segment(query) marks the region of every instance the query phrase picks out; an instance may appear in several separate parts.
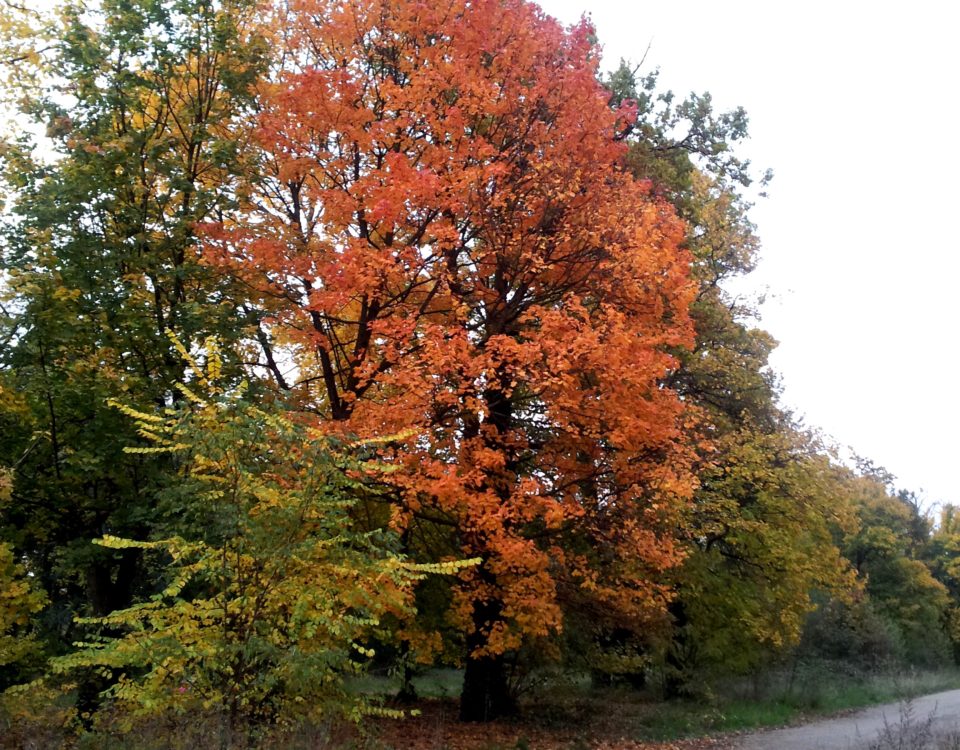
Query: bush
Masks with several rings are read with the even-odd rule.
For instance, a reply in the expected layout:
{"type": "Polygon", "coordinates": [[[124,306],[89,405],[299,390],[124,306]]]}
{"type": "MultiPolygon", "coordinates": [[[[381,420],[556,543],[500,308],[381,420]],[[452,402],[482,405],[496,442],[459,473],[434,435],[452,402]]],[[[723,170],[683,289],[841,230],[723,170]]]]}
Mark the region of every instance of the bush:
{"type": "Polygon", "coordinates": [[[191,388],[182,387],[183,405],[160,416],[116,405],[134,420],[149,444],[130,452],[172,454],[181,465],[180,477],[166,501],[175,505],[183,533],[153,540],[133,540],[104,535],[97,543],[112,549],[138,548],[167,562],[167,585],[148,600],[109,615],[82,621],[94,633],[78,652],[54,660],[54,669],[61,673],[98,668],[112,684],[107,691],[112,723],[142,721],[158,715],[216,717],[221,747],[229,747],[269,725],[357,718],[374,709],[368,697],[347,688],[343,677],[359,672],[372,651],[364,645],[376,632],[381,616],[407,614],[413,582],[429,571],[456,571],[460,563],[416,567],[395,553],[396,540],[388,532],[359,532],[352,519],[357,503],[377,491],[379,475],[388,468],[363,460],[364,446],[341,444],[304,427],[282,411],[252,404],[241,387],[230,392],[218,386],[219,354],[210,342],[203,368],[181,347],[196,376],[191,388]]]}

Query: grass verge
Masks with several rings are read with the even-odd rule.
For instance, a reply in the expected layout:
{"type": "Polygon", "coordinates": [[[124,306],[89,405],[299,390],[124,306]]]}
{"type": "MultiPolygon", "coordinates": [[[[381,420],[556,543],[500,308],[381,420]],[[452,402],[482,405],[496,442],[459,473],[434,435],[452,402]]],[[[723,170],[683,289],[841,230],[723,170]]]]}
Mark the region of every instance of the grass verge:
{"type": "Polygon", "coordinates": [[[797,672],[768,675],[762,680],[721,685],[714,697],[701,701],[681,701],[649,704],[638,711],[631,734],[638,739],[666,740],[786,725],[813,718],[948,690],[960,688],[960,671],[952,669],[899,672],[857,673],[816,665],[797,672]]]}

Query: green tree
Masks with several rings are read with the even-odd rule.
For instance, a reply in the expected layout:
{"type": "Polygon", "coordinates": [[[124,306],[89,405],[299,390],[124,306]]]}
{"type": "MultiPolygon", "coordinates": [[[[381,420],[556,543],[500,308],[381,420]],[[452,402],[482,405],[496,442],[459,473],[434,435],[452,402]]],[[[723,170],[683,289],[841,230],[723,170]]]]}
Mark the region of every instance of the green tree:
{"type": "MultiPolygon", "coordinates": [[[[671,606],[672,621],[655,637],[634,634],[642,652],[658,651],[665,663],[671,693],[696,683],[704,670],[746,670],[795,645],[816,590],[838,593],[852,587],[852,576],[835,543],[840,529],[851,528],[852,516],[845,503],[843,474],[778,404],[779,388],[767,360],[777,342],[758,326],[755,302],[734,297],[724,285],[753,271],[760,245],[749,216],[748,191],[754,188],[751,165],[736,155],[736,146],[748,133],[745,111],[715,113],[708,93],[677,101],[672,92],[658,91],[656,74],[639,79],[624,63],[608,80],[614,105],[630,98],[637,101],[641,116],[627,137],[631,145],[629,164],[637,176],[651,181],[653,189],[671,200],[688,224],[687,247],[691,250],[698,293],[690,308],[697,335],[693,349],[677,353],[681,364],[668,379],[698,414],[688,434],[698,453],[700,486],[680,531],[686,543],[687,558],[670,581],[676,595],[671,606]]],[[[615,645],[622,644],[628,623],[605,623],[615,645]]],[[[771,176],[767,172],[758,183],[762,190],[771,176]]]]}
{"type": "Polygon", "coordinates": [[[860,529],[845,540],[844,553],[864,581],[867,593],[876,612],[892,626],[899,642],[896,655],[909,664],[929,666],[942,663],[950,650],[949,620],[951,604],[948,587],[935,576],[936,562],[927,563],[930,524],[913,493],[890,490],[889,477],[885,472],[879,476],[874,473],[860,476],[857,481],[859,492],[855,500],[860,529]]]}
{"type": "MultiPolygon", "coordinates": [[[[171,386],[183,379],[183,367],[163,332],[171,327],[187,342],[218,331],[226,340],[255,339],[256,327],[225,281],[199,264],[192,235],[195,222],[231,210],[236,174],[244,170],[242,144],[229,129],[250,107],[251,86],[261,66],[263,46],[251,32],[255,8],[243,0],[217,4],[197,0],[108,0],[95,7],[65,6],[46,55],[24,58],[44,85],[40,93],[31,85],[21,91],[26,116],[47,127],[44,150],[35,148],[26,137],[8,139],[0,152],[9,205],[2,236],[2,304],[0,366],[0,427],[4,432],[0,463],[14,468],[12,498],[0,508],[0,531],[49,591],[57,593],[46,623],[64,647],[78,635],[70,624],[72,613],[103,615],[127,605],[153,585],[141,550],[97,547],[90,541],[104,532],[145,539],[157,520],[156,493],[172,470],[170,457],[123,453],[135,434],[127,419],[105,405],[113,397],[146,410],[182,398],[171,386]]],[[[232,360],[227,367],[237,378],[240,361],[232,360]]]]}
{"type": "Polygon", "coordinates": [[[960,509],[950,503],[941,508],[938,522],[932,530],[924,555],[925,560],[935,578],[946,587],[950,598],[950,604],[948,616],[948,632],[951,640],[955,662],[960,664],[960,509]]]}

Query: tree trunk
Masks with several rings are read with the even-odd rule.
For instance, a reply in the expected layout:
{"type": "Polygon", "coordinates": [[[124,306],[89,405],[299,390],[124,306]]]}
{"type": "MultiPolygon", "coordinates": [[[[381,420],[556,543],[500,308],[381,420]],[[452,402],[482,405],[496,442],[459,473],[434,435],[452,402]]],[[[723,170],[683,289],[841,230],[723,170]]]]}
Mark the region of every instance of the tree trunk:
{"type": "MultiPolygon", "coordinates": [[[[398,692],[396,696],[396,700],[402,703],[413,704],[419,699],[413,680],[414,672],[410,664],[410,646],[409,641],[403,640],[400,645],[399,661],[400,665],[400,676],[401,684],[398,692]]],[[[404,543],[404,552],[406,552],[406,544],[404,543]]],[[[407,536],[405,531],[403,537],[407,536]]]]}
{"type": "Polygon", "coordinates": [[[104,616],[119,609],[123,609],[131,605],[141,557],[141,551],[137,549],[126,549],[121,552],[119,561],[111,554],[100,553],[88,565],[86,572],[86,595],[96,616],[104,616]]]}
{"type": "MultiPolygon", "coordinates": [[[[139,571],[140,549],[124,549],[119,562],[104,554],[89,563],[86,570],[86,595],[95,616],[103,616],[132,605],[134,585],[139,571]]],[[[87,669],[80,673],[77,690],[77,709],[84,726],[89,729],[92,725],[92,718],[103,702],[102,695],[119,677],[120,670],[99,670],[87,669]]],[[[106,634],[116,634],[116,629],[106,628],[106,634]]]]}
{"type": "Polygon", "coordinates": [[[474,629],[467,639],[467,659],[460,705],[460,720],[468,722],[485,722],[514,715],[517,707],[508,685],[504,655],[475,655],[476,650],[486,644],[491,624],[500,617],[500,602],[476,601],[473,610],[474,629]]]}
{"type": "Polygon", "coordinates": [[[669,610],[674,620],[674,634],[666,655],[666,671],[664,681],[664,697],[668,699],[686,697],[689,692],[690,671],[692,666],[693,658],[691,651],[693,647],[688,634],[685,629],[689,622],[685,608],[681,600],[677,599],[670,604],[669,610]]]}

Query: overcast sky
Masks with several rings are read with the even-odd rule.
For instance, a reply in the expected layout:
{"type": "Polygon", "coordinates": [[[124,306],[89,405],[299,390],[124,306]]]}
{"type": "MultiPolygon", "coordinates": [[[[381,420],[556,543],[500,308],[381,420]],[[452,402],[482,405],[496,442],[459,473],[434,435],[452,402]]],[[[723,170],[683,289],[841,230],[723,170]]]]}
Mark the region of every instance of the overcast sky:
{"type": "MultiPolygon", "coordinates": [[[[810,0],[800,3],[687,0],[683,2],[621,2],[595,0],[589,8],[610,67],[623,57],[639,61],[650,42],[645,68],[660,67],[662,84],[678,93],[710,91],[718,108],[746,107],[752,136],[740,151],[760,168],[773,167],[775,179],[752,213],[763,243],[762,263],[749,284],[756,291],[769,287],[770,297],[762,309],[764,325],[781,343],[771,362],[785,385],[784,402],[843,446],[849,446],[896,474],[899,486],[923,492],[928,503],[960,502],[960,373],[958,367],[960,248],[956,224],[960,209],[960,39],[960,6],[950,0],[903,3],[810,0]]],[[[542,0],[542,8],[569,24],[588,8],[585,0],[542,0]]]]}

